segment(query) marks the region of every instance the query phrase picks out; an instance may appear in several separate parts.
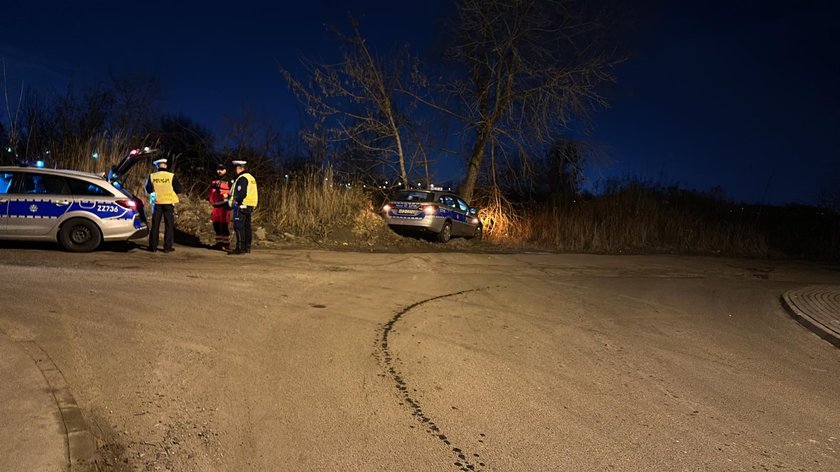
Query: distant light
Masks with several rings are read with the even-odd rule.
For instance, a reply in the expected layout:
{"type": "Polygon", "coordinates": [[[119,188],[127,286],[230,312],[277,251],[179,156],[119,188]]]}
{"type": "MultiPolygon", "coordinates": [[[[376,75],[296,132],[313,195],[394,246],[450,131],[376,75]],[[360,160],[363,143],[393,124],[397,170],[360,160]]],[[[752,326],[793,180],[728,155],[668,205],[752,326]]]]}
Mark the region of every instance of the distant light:
{"type": "Polygon", "coordinates": [[[10,153],[12,152],[12,148],[10,147],[8,147],[7,146],[6,151],[10,153]]]}
{"type": "Polygon", "coordinates": [[[284,177],[285,179],[289,179],[289,175],[287,174],[285,174],[284,177]]]}
{"type": "Polygon", "coordinates": [[[92,158],[94,159],[98,159],[99,157],[99,153],[97,152],[93,152],[91,155],[92,158]]]}
{"type": "Polygon", "coordinates": [[[146,146],[148,147],[144,147],[144,152],[147,153],[151,151],[150,147],[146,146]]]}
{"type": "Polygon", "coordinates": [[[36,161],[35,162],[35,167],[42,168],[46,165],[45,164],[44,161],[40,160],[36,161]]]}

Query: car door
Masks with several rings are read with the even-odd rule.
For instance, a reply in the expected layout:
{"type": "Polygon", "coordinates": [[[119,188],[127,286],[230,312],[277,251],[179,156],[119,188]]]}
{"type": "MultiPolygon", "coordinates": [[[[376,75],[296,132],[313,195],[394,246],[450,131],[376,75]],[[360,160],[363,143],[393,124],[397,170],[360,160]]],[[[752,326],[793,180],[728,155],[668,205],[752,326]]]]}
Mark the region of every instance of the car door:
{"type": "Polygon", "coordinates": [[[9,199],[8,194],[14,190],[12,186],[14,179],[14,173],[5,171],[0,173],[0,233],[6,232],[7,228],[8,217],[9,199]]]}
{"type": "Polygon", "coordinates": [[[445,217],[451,221],[451,225],[452,235],[457,236],[463,234],[463,218],[459,212],[459,208],[456,197],[452,195],[443,195],[438,199],[442,206],[442,212],[445,217]]]}
{"type": "Polygon", "coordinates": [[[69,188],[64,177],[45,173],[26,171],[15,173],[15,181],[12,185],[16,193],[8,193],[8,208],[7,231],[12,234],[25,238],[36,238],[48,235],[54,230],[60,218],[70,207],[72,200],[69,188]]]}
{"type": "Polygon", "coordinates": [[[451,230],[454,235],[457,231],[457,216],[456,211],[457,205],[453,196],[449,195],[443,195],[438,198],[440,205],[439,215],[448,219],[452,222],[451,230]]]}
{"type": "Polygon", "coordinates": [[[471,236],[473,233],[473,227],[470,223],[469,206],[461,198],[455,197],[457,220],[457,232],[453,231],[457,236],[471,236]]]}

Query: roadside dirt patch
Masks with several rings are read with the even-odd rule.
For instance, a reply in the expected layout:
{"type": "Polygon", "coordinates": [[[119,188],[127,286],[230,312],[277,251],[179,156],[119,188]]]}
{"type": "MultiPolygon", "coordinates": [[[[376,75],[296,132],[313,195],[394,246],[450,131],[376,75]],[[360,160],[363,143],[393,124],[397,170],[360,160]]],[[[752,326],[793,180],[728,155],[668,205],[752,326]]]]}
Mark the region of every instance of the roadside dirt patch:
{"type": "MultiPolygon", "coordinates": [[[[378,214],[368,209],[358,213],[354,220],[335,225],[325,228],[322,235],[294,234],[284,229],[262,225],[257,221],[254,225],[254,246],[275,249],[298,249],[309,248],[373,252],[436,252],[441,251],[507,253],[524,251],[530,248],[497,243],[485,240],[455,238],[444,245],[419,236],[403,236],[394,232],[386,225],[378,214]]],[[[196,247],[210,247],[215,243],[210,217],[210,206],[204,201],[194,197],[187,196],[182,199],[177,208],[176,229],[176,243],[196,247]]]]}

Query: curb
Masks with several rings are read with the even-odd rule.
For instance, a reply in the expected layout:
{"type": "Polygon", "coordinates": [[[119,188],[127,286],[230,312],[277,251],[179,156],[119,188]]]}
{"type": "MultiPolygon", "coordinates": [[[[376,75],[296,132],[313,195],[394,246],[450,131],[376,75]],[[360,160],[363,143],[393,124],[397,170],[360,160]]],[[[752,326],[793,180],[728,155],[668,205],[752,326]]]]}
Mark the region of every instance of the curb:
{"type": "Polygon", "coordinates": [[[821,294],[828,293],[840,294],[840,287],[813,286],[800,289],[790,290],[781,295],[782,303],[794,319],[820,337],[840,349],[840,333],[825,324],[824,319],[826,315],[830,318],[840,319],[840,313],[827,312],[826,308],[832,309],[819,299],[821,294]],[[817,299],[817,310],[824,316],[819,316],[812,305],[816,304],[813,299],[817,299]]]}
{"type": "Polygon", "coordinates": [[[64,376],[46,352],[34,341],[16,342],[34,361],[48,383],[52,395],[59,410],[66,437],[70,472],[94,472],[98,470],[98,457],[95,437],[91,433],[75,400],[66,383],[64,376]]]}

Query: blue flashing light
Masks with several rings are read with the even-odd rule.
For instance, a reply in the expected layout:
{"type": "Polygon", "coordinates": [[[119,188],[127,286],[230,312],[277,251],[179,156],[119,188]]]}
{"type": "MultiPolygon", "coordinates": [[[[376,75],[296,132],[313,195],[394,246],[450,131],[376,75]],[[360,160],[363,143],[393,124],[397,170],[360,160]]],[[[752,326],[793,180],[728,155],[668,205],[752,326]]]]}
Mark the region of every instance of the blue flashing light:
{"type": "Polygon", "coordinates": [[[43,160],[37,160],[39,161],[35,161],[35,167],[39,168],[43,168],[45,165],[45,164],[43,160]]]}
{"type": "Polygon", "coordinates": [[[112,185],[116,188],[119,189],[121,188],[121,184],[117,181],[114,181],[112,185]]]}

